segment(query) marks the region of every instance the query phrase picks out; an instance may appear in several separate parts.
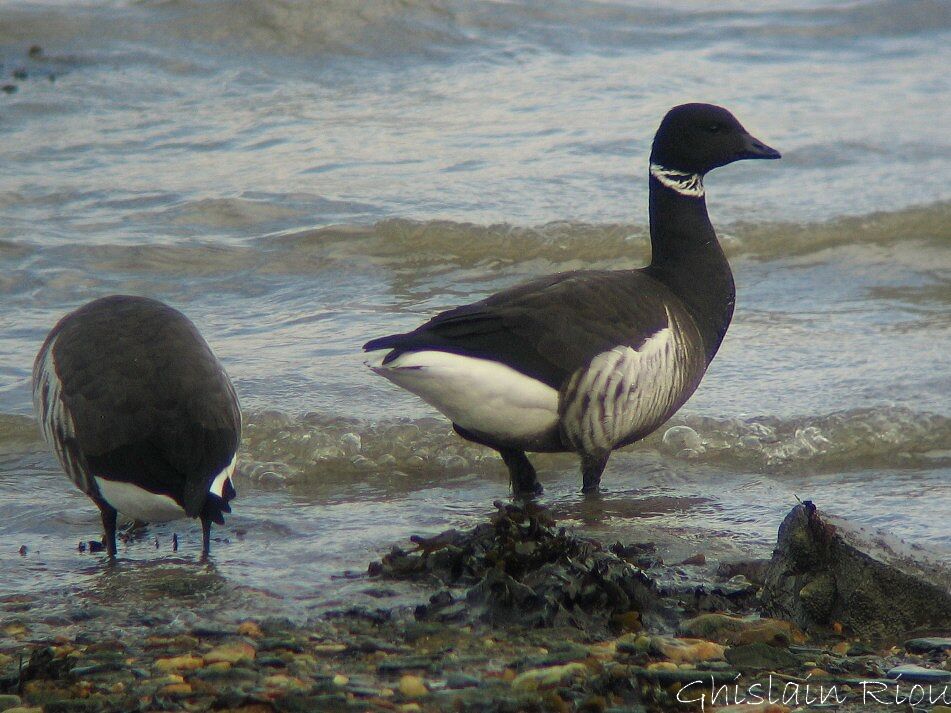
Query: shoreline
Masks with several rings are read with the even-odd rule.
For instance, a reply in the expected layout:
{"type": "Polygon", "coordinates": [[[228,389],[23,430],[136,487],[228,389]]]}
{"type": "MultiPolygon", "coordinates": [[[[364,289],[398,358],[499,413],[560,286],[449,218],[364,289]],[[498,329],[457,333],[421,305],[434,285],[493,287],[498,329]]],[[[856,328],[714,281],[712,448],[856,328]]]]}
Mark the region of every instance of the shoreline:
{"type": "MultiPolygon", "coordinates": [[[[909,703],[951,705],[951,637],[951,630],[926,632],[909,641],[851,634],[840,625],[805,633],[792,623],[760,616],[764,562],[750,562],[721,567],[714,580],[688,577],[688,567],[659,562],[650,543],[607,546],[561,529],[544,508],[498,504],[492,519],[466,531],[453,530],[397,548],[369,567],[368,581],[381,592],[403,580],[429,593],[429,602],[415,606],[343,608],[301,623],[279,618],[243,618],[237,610],[219,611],[207,621],[191,621],[181,614],[205,599],[216,575],[195,573],[157,597],[153,621],[144,618],[140,629],[83,627],[83,621],[37,626],[44,612],[33,612],[24,597],[0,599],[0,709],[49,713],[75,711],[231,710],[252,713],[275,711],[694,711],[717,710],[783,711],[825,698],[841,711],[888,710],[909,703]]],[[[252,597],[254,592],[238,591],[232,597],[252,597]]]]}

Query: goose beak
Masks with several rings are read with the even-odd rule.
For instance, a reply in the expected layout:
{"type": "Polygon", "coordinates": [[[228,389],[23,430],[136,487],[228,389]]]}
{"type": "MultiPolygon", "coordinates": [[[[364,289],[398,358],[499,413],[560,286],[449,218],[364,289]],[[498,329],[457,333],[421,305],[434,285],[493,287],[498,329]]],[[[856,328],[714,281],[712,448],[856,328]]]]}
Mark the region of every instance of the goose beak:
{"type": "Polygon", "coordinates": [[[781,158],[781,154],[774,149],[748,134],[743,135],[743,144],[740,150],[738,159],[777,159],[781,158]]]}

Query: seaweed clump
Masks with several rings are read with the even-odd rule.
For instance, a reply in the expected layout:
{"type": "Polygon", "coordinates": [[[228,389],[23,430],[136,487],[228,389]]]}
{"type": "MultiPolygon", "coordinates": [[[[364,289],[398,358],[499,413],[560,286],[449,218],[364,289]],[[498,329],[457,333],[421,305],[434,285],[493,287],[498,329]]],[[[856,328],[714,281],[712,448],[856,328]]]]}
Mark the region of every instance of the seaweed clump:
{"type": "Polygon", "coordinates": [[[409,552],[398,547],[368,568],[371,576],[416,581],[441,588],[427,604],[416,608],[416,619],[439,621],[479,620],[496,625],[519,625],[533,628],[571,626],[593,634],[611,630],[639,628],[642,613],[652,610],[658,602],[653,582],[637,567],[602,548],[599,542],[573,536],[557,525],[547,509],[534,503],[506,504],[497,501],[490,521],[464,531],[452,529],[430,538],[411,537],[417,548],[409,552]]]}

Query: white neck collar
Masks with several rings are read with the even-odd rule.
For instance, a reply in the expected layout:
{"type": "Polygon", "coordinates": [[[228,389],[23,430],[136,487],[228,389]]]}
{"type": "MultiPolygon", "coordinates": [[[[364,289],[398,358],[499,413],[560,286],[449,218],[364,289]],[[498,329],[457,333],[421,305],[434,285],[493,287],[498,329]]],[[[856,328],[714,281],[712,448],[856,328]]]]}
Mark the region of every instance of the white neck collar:
{"type": "Polygon", "coordinates": [[[650,174],[663,185],[684,196],[695,198],[703,198],[705,193],[701,174],[689,173],[664,167],[658,164],[650,163],[650,174]]]}

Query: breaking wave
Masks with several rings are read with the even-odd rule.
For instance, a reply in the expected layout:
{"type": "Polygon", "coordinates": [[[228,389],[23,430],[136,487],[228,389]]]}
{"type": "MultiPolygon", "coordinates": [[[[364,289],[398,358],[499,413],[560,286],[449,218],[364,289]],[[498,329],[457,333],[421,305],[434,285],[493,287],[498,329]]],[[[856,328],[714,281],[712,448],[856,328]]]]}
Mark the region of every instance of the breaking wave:
{"type": "MultiPolygon", "coordinates": [[[[914,468],[951,466],[951,418],[894,407],[858,410],[787,420],[765,417],[742,420],[693,416],[677,417],[632,450],[648,449],[664,456],[727,467],[778,472],[853,470],[874,467],[914,468]]],[[[415,482],[447,474],[500,473],[505,470],[494,451],[467,442],[455,435],[445,420],[428,418],[372,422],[313,413],[298,416],[272,411],[263,411],[247,415],[241,472],[262,485],[279,487],[336,477],[352,480],[357,473],[398,480],[416,474],[415,482]]],[[[539,455],[536,460],[541,468],[574,465],[572,456],[539,455]]]]}
{"type": "MultiPolygon", "coordinates": [[[[872,467],[919,468],[951,467],[951,418],[897,407],[861,409],[787,420],[770,417],[727,419],[691,415],[675,417],[664,427],[629,450],[648,450],[666,457],[727,467],[777,472],[853,470],[872,467]]],[[[494,451],[465,441],[455,434],[446,420],[435,418],[370,421],[320,413],[292,414],[268,410],[246,413],[239,473],[264,487],[281,487],[331,479],[352,482],[359,474],[389,482],[414,475],[414,483],[448,474],[459,476],[471,473],[504,473],[504,467],[494,451]]],[[[0,420],[0,452],[43,449],[35,422],[27,416],[1,415],[0,420]]],[[[573,455],[537,455],[539,467],[574,467],[573,455]]]]}
{"type": "MultiPolygon", "coordinates": [[[[922,0],[912,4],[895,0],[780,8],[762,8],[739,2],[721,3],[714,7],[702,2],[683,2],[667,7],[651,3],[556,2],[538,3],[454,0],[214,0],[143,0],[126,4],[124,22],[136,30],[140,9],[157,16],[164,33],[203,42],[228,43],[287,54],[340,54],[350,56],[438,55],[452,49],[499,45],[563,50],[581,47],[600,49],[635,44],[650,46],[675,42],[701,42],[728,34],[746,42],[767,41],[793,44],[851,37],[891,37],[924,32],[938,32],[951,26],[951,14],[942,0],[922,0]]],[[[86,2],[90,16],[103,6],[115,12],[122,4],[86,2]]],[[[46,11],[55,16],[55,7],[46,11]]]]}
{"type": "MultiPolygon", "coordinates": [[[[440,220],[424,221],[389,219],[368,226],[341,225],[271,234],[242,243],[68,244],[45,248],[13,241],[0,242],[0,261],[30,260],[32,266],[48,261],[52,267],[64,265],[97,274],[107,271],[132,271],[200,275],[229,274],[256,269],[271,274],[307,274],[344,269],[362,270],[381,268],[413,271],[503,267],[507,265],[535,263],[544,270],[564,270],[588,267],[620,268],[642,266],[650,256],[647,226],[634,224],[596,224],[562,221],[527,228],[508,224],[481,225],[440,220]]],[[[720,230],[721,241],[730,256],[766,260],[805,256],[825,250],[856,245],[887,248],[911,246],[942,251],[948,248],[947,227],[951,222],[951,201],[926,206],[807,224],[776,223],[732,225],[720,230]]],[[[12,269],[5,279],[16,286],[12,269]]]]}

